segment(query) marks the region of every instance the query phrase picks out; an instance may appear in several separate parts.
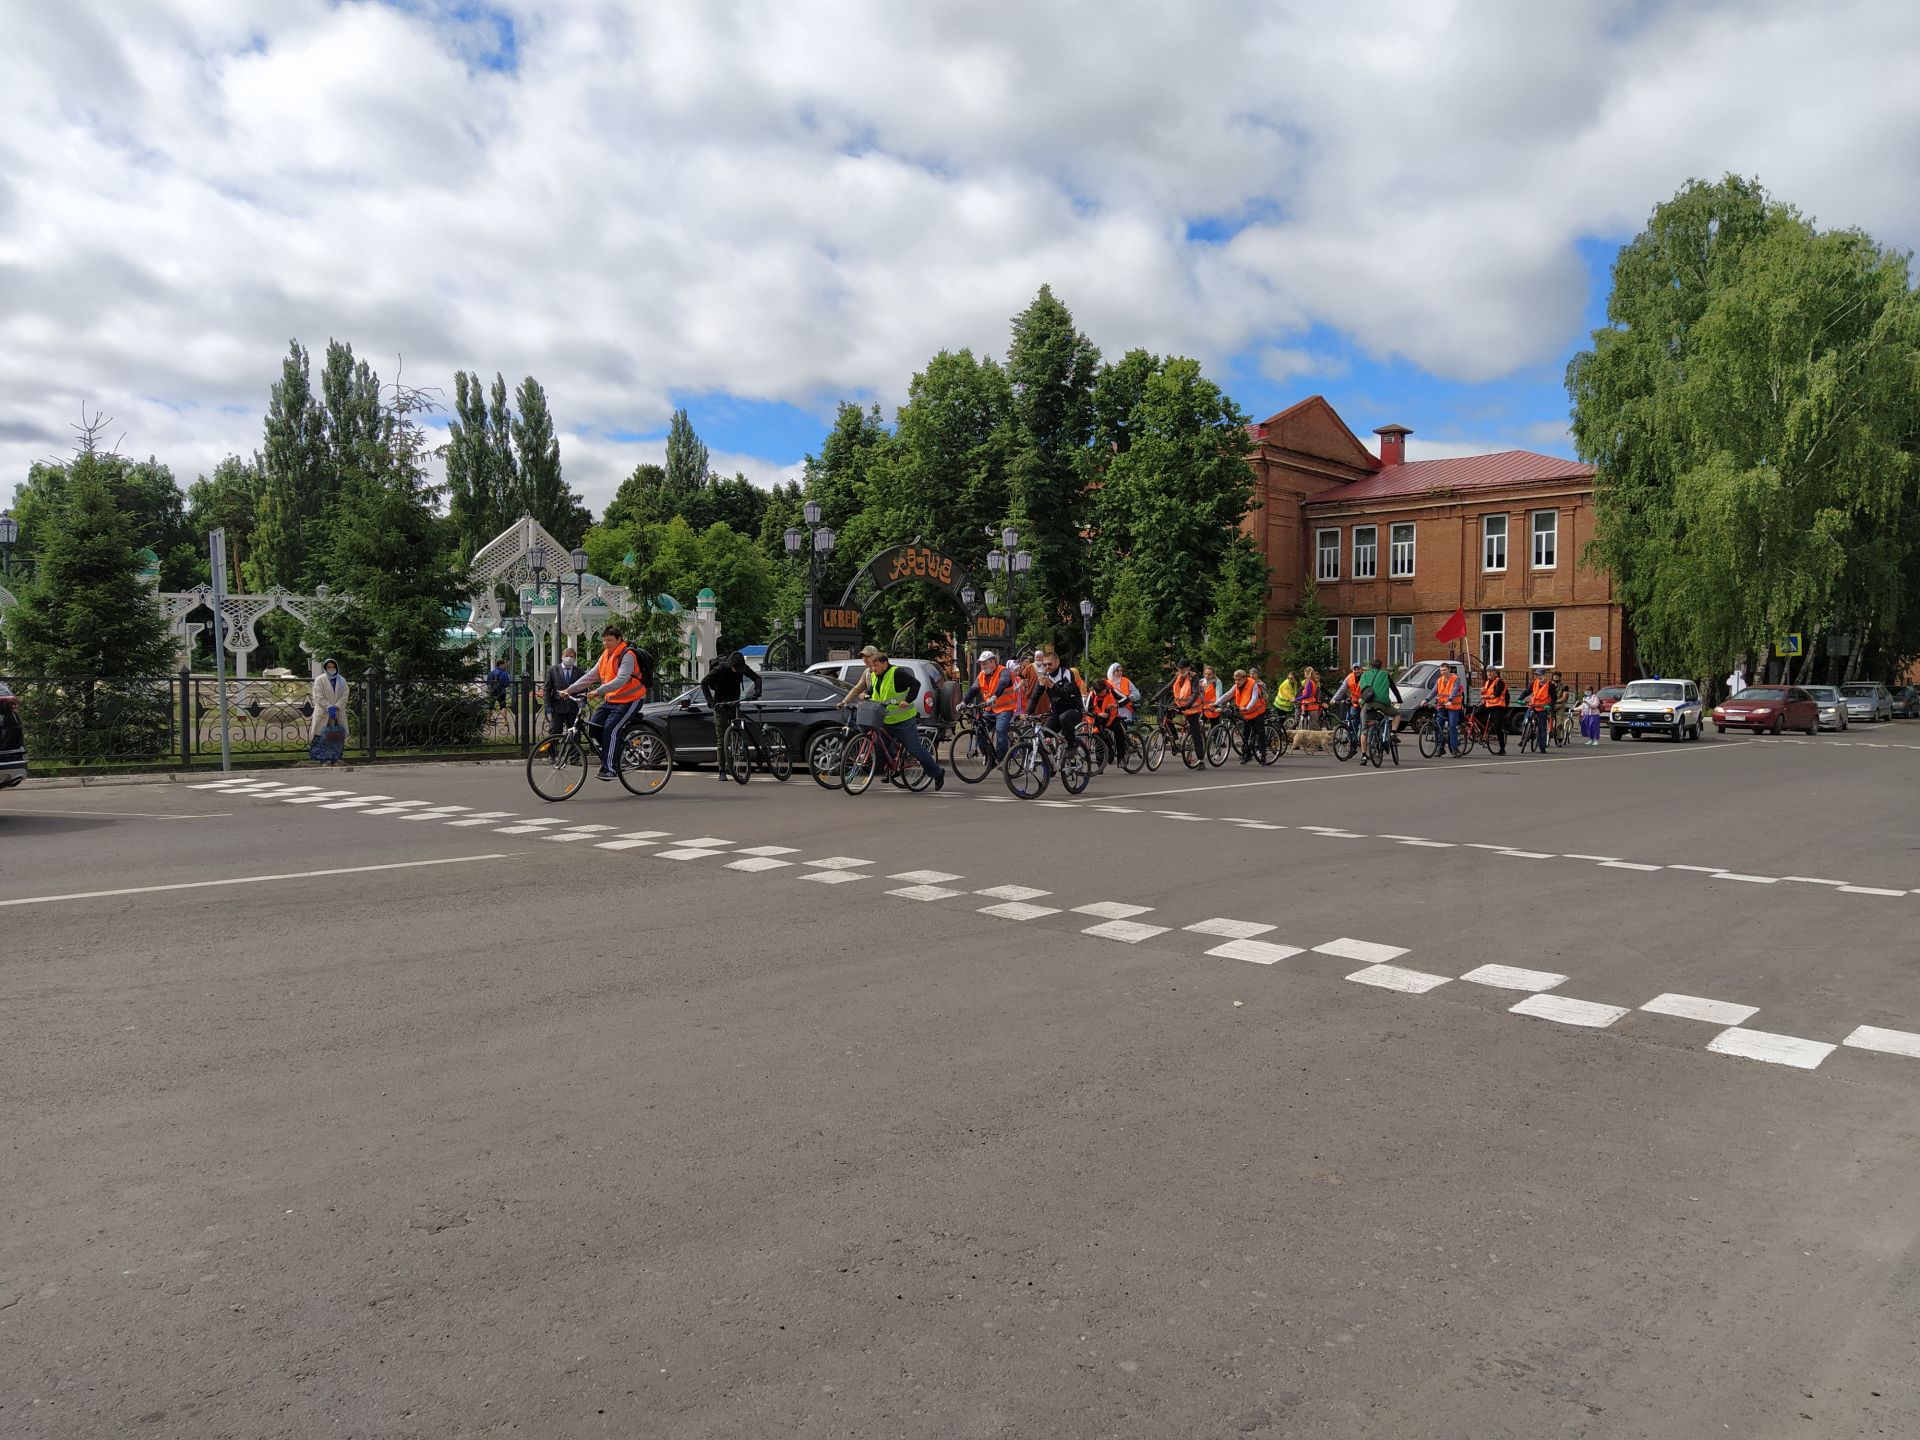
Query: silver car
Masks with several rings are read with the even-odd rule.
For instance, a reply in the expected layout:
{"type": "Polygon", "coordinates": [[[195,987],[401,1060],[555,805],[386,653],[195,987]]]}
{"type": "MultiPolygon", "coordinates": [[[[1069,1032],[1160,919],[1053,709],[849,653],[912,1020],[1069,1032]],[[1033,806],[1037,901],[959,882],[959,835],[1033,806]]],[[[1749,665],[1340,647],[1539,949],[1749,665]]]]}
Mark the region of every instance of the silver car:
{"type": "Polygon", "coordinates": [[[1846,731],[1849,725],[1847,700],[1835,686],[1807,686],[1806,691],[1815,701],[1818,708],[1819,728],[1846,731]]]}
{"type": "Polygon", "coordinates": [[[1872,722],[1893,719],[1892,696],[1885,686],[1877,682],[1857,682],[1841,686],[1840,691],[1845,699],[1849,720],[1872,722]]]}

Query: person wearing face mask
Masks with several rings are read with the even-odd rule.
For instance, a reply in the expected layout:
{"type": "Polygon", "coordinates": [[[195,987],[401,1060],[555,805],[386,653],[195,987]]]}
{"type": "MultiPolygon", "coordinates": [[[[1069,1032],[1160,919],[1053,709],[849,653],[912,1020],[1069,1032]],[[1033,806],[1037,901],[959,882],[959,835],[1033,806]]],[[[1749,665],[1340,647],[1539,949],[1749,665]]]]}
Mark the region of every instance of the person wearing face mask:
{"type": "Polygon", "coordinates": [[[320,673],[314,679],[311,695],[310,758],[330,766],[338,765],[343,757],[348,704],[348,688],[334,659],[328,658],[322,662],[320,673]]]}

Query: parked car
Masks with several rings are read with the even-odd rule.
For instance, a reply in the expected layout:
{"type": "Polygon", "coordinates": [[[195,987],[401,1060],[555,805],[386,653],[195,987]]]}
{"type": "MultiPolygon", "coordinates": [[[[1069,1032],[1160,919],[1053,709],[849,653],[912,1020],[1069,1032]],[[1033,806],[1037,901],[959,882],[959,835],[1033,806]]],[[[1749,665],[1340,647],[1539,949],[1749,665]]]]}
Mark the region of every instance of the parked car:
{"type": "MultiPolygon", "coordinates": [[[[742,701],[742,711],[783,734],[794,766],[802,767],[817,736],[840,725],[844,714],[837,708],[845,689],[826,676],[786,671],[768,671],[761,674],[762,692],[759,701],[742,701]]],[[[676,766],[710,763],[715,759],[716,740],[711,709],[697,684],[671,698],[642,705],[641,718],[666,735],[676,766]]]]}
{"type": "Polygon", "coordinates": [[[1920,717],[1920,687],[1908,684],[1891,688],[1894,718],[1913,718],[1920,717]]]}
{"type": "Polygon", "coordinates": [[[1613,706],[1625,697],[1626,685],[1604,687],[1595,692],[1600,714],[1609,715],[1613,706]]]}
{"type": "Polygon", "coordinates": [[[1817,734],[1819,726],[1818,704],[1806,689],[1793,686],[1749,686],[1713,709],[1715,729],[1721,733],[1730,728],[1743,728],[1755,733],[1779,734],[1788,729],[1800,730],[1809,735],[1817,734]]]}
{"type": "Polygon", "coordinates": [[[6,682],[0,682],[0,790],[9,789],[19,785],[26,777],[27,761],[23,725],[20,717],[17,699],[6,682]]]}
{"type": "Polygon", "coordinates": [[[1665,733],[1675,740],[1699,738],[1703,728],[1702,699],[1694,681],[1661,679],[1631,681],[1608,712],[1610,736],[1616,742],[1629,732],[1637,739],[1648,733],[1665,733]]]}
{"type": "Polygon", "coordinates": [[[1477,689],[1471,686],[1466,663],[1456,660],[1432,659],[1413,662],[1394,680],[1401,694],[1398,728],[1404,730],[1414,727],[1422,715],[1430,715],[1434,707],[1438,676],[1450,667],[1459,678],[1468,704],[1477,703],[1477,689]]]}
{"type": "Polygon", "coordinates": [[[1818,707],[1819,729],[1848,730],[1847,702],[1836,686],[1810,686],[1805,688],[1818,707]]]}
{"type": "MultiPolygon", "coordinates": [[[[932,660],[893,658],[892,663],[911,672],[920,683],[918,699],[922,724],[952,719],[951,688],[940,666],[932,660]]],[[[824,676],[839,683],[839,694],[844,694],[865,671],[864,662],[858,659],[820,662],[808,667],[807,674],[824,676]]]]}
{"type": "Polygon", "coordinates": [[[1857,682],[1840,686],[1841,693],[1845,697],[1850,721],[1874,722],[1893,719],[1893,703],[1891,694],[1885,686],[1877,682],[1857,682]]]}

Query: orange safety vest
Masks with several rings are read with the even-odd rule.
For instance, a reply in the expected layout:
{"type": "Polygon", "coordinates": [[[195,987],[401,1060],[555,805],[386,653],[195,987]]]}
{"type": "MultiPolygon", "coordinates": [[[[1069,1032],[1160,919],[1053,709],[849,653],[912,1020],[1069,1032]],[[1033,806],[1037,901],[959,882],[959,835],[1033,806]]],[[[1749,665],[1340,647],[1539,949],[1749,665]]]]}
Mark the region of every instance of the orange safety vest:
{"type": "MultiPolygon", "coordinates": [[[[613,682],[618,673],[623,656],[631,649],[625,642],[617,642],[602,651],[596,669],[599,680],[603,686],[613,682]]],[[[630,681],[603,697],[606,704],[624,704],[642,699],[647,695],[647,688],[640,676],[636,657],[635,673],[630,681]]]]}
{"type": "Polygon", "coordinates": [[[1545,679],[1537,679],[1532,682],[1527,702],[1530,709],[1545,709],[1551,702],[1550,682],[1545,679]]]}
{"type": "Polygon", "coordinates": [[[1010,674],[1010,667],[1003,664],[997,664],[981,677],[980,687],[983,697],[987,700],[989,713],[997,714],[1015,712],[1019,705],[1019,690],[1017,676],[1010,674]]]}
{"type": "Polygon", "coordinates": [[[1198,714],[1200,710],[1199,688],[1193,676],[1190,675],[1183,677],[1177,675],[1173,683],[1172,692],[1176,707],[1182,715],[1198,714]]]}
{"type": "Polygon", "coordinates": [[[1442,670],[1436,680],[1436,702],[1439,708],[1457,710],[1463,708],[1464,698],[1461,692],[1461,683],[1458,676],[1451,670],[1442,670]]]}
{"type": "Polygon", "coordinates": [[[1109,691],[1093,691],[1088,697],[1087,708],[1092,715],[1104,721],[1110,721],[1117,717],[1119,706],[1116,697],[1109,691]]]}
{"type": "Polygon", "coordinates": [[[1504,708],[1507,703],[1507,696],[1499,687],[1501,683],[1497,677],[1484,682],[1481,691],[1482,706],[1493,708],[1504,708]]]}
{"type": "Polygon", "coordinates": [[[1202,677],[1203,709],[1204,717],[1210,720],[1220,718],[1220,693],[1217,679],[1210,681],[1202,677]]]}
{"type": "Polygon", "coordinates": [[[1317,681],[1309,679],[1303,681],[1299,697],[1299,703],[1302,709],[1309,713],[1319,713],[1322,707],[1319,696],[1319,687],[1317,681]]]}
{"type": "Polygon", "coordinates": [[[1251,719],[1259,718],[1267,709],[1265,697],[1260,691],[1256,681],[1249,678],[1234,687],[1232,694],[1233,703],[1244,718],[1251,719]]]}
{"type": "Polygon", "coordinates": [[[1131,705],[1134,701],[1135,689],[1131,681],[1127,677],[1121,676],[1109,681],[1109,687],[1116,699],[1117,706],[1131,705]]]}
{"type": "Polygon", "coordinates": [[[1359,676],[1349,673],[1342,685],[1343,693],[1347,696],[1349,704],[1357,705],[1364,703],[1364,689],[1359,676]]]}

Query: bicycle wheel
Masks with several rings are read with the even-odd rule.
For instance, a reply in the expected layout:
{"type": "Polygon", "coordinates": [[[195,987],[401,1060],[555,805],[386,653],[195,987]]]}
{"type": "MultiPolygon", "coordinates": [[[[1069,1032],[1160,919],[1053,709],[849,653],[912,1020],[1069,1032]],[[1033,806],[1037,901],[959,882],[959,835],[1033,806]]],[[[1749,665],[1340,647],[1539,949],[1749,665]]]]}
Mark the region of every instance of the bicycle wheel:
{"type": "Polygon", "coordinates": [[[856,796],[865,792],[872,783],[878,768],[879,758],[876,740],[871,733],[862,733],[851,740],[844,746],[841,769],[843,790],[850,796],[856,796]]]}
{"type": "Polygon", "coordinates": [[[1440,729],[1429,721],[1424,721],[1417,726],[1417,740],[1419,752],[1423,758],[1436,758],[1445,747],[1445,738],[1440,729]]]}
{"type": "Polygon", "coordinates": [[[1157,772],[1165,760],[1167,744],[1164,733],[1156,728],[1142,739],[1142,751],[1145,768],[1150,772],[1157,772]]]}
{"type": "Polygon", "coordinates": [[[817,733],[809,744],[807,752],[807,766],[812,777],[819,786],[832,790],[841,788],[843,775],[842,766],[846,744],[846,730],[837,727],[817,733]]]}
{"type": "Polygon", "coordinates": [[[1190,730],[1183,727],[1180,733],[1178,743],[1180,758],[1186,767],[1192,769],[1202,768],[1206,763],[1206,757],[1204,741],[1196,742],[1190,730]]]}
{"type": "Polygon", "coordinates": [[[1020,799],[1038,798],[1047,789],[1052,777],[1050,768],[1043,751],[1029,742],[1012,748],[1001,766],[1004,781],[1011,794],[1020,799]]]}
{"type": "Polygon", "coordinates": [[[1386,753],[1397,768],[1399,764],[1399,737],[1397,732],[1389,730],[1387,737],[1386,753]]]}
{"type": "Polygon", "coordinates": [[[1222,722],[1217,722],[1208,727],[1206,734],[1207,738],[1206,755],[1209,764],[1216,768],[1224,765],[1232,747],[1232,739],[1228,726],[1222,722]]]}
{"type": "Polygon", "coordinates": [[[670,779],[673,768],[672,752],[664,737],[652,729],[636,726],[622,737],[616,767],[624,787],[632,794],[644,796],[658,792],[670,779]]]}
{"type": "Polygon", "coordinates": [[[790,779],[793,767],[785,736],[777,730],[765,729],[763,733],[763,756],[768,769],[777,781],[785,782],[790,779]]]}
{"type": "Polygon", "coordinates": [[[1288,752],[1292,742],[1292,727],[1285,724],[1269,726],[1266,732],[1266,745],[1258,757],[1258,763],[1264,767],[1269,766],[1288,752]]]}
{"type": "Polygon", "coordinates": [[[1094,769],[1088,746],[1076,740],[1067,744],[1061,752],[1058,762],[1058,772],[1064,788],[1068,794],[1077,796],[1085,792],[1091,781],[1094,769]]]}
{"type": "MultiPolygon", "coordinates": [[[[898,768],[896,779],[909,792],[920,792],[932,784],[932,775],[917,758],[905,753],[904,747],[895,747],[898,768]]],[[[933,753],[930,745],[928,753],[933,753]]]]}
{"type": "Polygon", "coordinates": [[[531,788],[545,800],[552,802],[562,801],[577,793],[586,779],[588,764],[587,752],[570,733],[545,736],[534,745],[527,759],[527,777],[531,788]]]}
{"type": "Polygon", "coordinates": [[[1329,747],[1337,761],[1344,763],[1352,758],[1357,748],[1353,733],[1345,724],[1335,727],[1329,747]]]}
{"type": "Polygon", "coordinates": [[[948,768],[966,784],[978,784],[994,767],[995,761],[981,732],[967,728],[956,732],[949,743],[947,756],[948,768]]]}
{"type": "Polygon", "coordinates": [[[747,784],[751,776],[752,760],[746,733],[742,725],[737,722],[729,725],[723,735],[718,749],[716,762],[721,773],[743,785],[747,784]]]}

